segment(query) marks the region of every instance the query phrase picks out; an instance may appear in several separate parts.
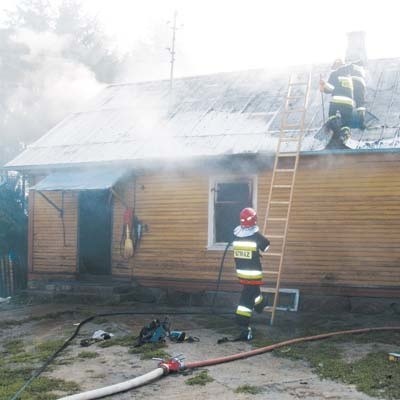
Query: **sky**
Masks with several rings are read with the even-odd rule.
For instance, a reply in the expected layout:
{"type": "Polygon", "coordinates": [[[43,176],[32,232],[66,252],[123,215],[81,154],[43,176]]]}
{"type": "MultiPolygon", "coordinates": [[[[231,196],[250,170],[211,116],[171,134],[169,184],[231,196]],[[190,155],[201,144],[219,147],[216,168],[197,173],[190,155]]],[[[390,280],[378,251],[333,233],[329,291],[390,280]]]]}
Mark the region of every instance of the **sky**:
{"type": "MultiPolygon", "coordinates": [[[[134,49],[136,43],[150,43],[155,34],[162,38],[156,50],[165,66],[155,78],[168,78],[170,70],[170,56],[167,48],[171,46],[172,31],[171,24],[175,10],[177,17],[175,76],[183,76],[278,66],[325,63],[344,56],[346,47],[346,32],[365,30],[368,58],[400,57],[400,24],[398,20],[398,0],[367,1],[363,0],[170,0],[80,0],[86,12],[97,16],[107,34],[111,35],[121,53],[134,49]]],[[[15,5],[19,0],[0,0],[4,8],[15,5]]],[[[144,69],[151,67],[145,64],[144,69]]]]}
{"type": "MultiPolygon", "coordinates": [[[[113,35],[122,51],[129,50],[137,40],[147,41],[156,29],[163,31],[166,48],[170,46],[172,32],[167,22],[172,21],[174,12],[177,11],[177,22],[179,29],[176,34],[176,50],[175,75],[180,76],[276,66],[329,62],[344,55],[346,46],[346,32],[365,30],[368,58],[395,57],[400,55],[400,24],[398,20],[398,0],[365,1],[353,0],[246,0],[145,0],[82,0],[86,9],[96,14],[109,34],[113,35]]],[[[161,49],[166,51],[168,61],[168,49],[161,49]]],[[[165,75],[170,69],[166,68],[165,75]]]]}

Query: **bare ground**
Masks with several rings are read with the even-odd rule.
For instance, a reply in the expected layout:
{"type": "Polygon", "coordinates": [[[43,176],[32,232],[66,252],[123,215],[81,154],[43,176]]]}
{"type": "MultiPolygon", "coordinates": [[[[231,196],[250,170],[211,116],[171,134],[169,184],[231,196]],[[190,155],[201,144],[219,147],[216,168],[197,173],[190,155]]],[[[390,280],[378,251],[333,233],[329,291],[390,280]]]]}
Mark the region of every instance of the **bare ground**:
{"type": "MultiPolygon", "coordinates": [[[[217,345],[217,340],[235,328],[233,317],[221,318],[191,315],[176,316],[167,313],[173,309],[155,309],[147,305],[134,305],[113,307],[58,304],[45,304],[29,306],[3,305],[0,309],[0,346],[12,340],[21,339],[28,349],[39,343],[68,338],[74,330],[76,323],[96,313],[131,311],[148,311],[149,315],[135,315],[100,318],[86,324],[82,329],[79,336],[43,375],[79,383],[81,391],[117,383],[140,375],[158,367],[155,360],[142,360],[140,354],[129,353],[129,346],[115,345],[103,348],[96,344],[84,348],[80,346],[80,339],[90,337],[95,330],[102,329],[115,334],[111,341],[130,335],[137,335],[141,327],[156,317],[162,318],[169,314],[173,329],[184,330],[187,334],[199,337],[200,343],[174,343],[167,341],[165,351],[172,355],[183,354],[188,362],[229,355],[252,349],[252,344],[237,342],[217,345]],[[93,358],[82,357],[82,352],[90,352],[93,358]]],[[[111,397],[117,400],[136,398],[189,399],[287,399],[340,399],[365,400],[374,398],[357,391],[354,386],[320,378],[305,361],[284,358],[268,353],[243,360],[206,368],[213,381],[203,385],[187,385],[188,378],[199,375],[200,370],[190,371],[186,374],[172,374],[144,387],[111,397]],[[237,389],[245,384],[257,389],[257,394],[237,393],[237,389]]],[[[279,315],[274,327],[268,327],[266,314],[259,317],[254,321],[256,335],[276,342],[280,335],[296,337],[308,332],[327,332],[344,326],[349,328],[365,326],[394,325],[396,321],[393,314],[376,316],[345,314],[337,316],[319,317],[296,314],[279,315]]],[[[347,362],[359,359],[372,351],[399,351],[392,345],[370,342],[359,344],[348,342],[339,344],[347,362]]],[[[60,391],[59,396],[68,394],[60,391]]]]}

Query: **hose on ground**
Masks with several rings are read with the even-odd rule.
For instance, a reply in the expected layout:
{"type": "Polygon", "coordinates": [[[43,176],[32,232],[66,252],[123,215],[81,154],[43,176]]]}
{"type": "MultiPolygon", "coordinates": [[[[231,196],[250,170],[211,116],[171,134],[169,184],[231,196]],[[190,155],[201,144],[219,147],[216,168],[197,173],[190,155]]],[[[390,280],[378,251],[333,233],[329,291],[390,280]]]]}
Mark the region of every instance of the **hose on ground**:
{"type": "Polygon", "coordinates": [[[100,398],[121,392],[133,389],[137,387],[142,386],[155,380],[161,377],[164,373],[164,368],[159,367],[151,371],[138,377],[120,383],[105,387],[93,390],[60,398],[59,400],[85,400],[96,399],[100,398]]]}
{"type": "Polygon", "coordinates": [[[223,357],[188,363],[186,365],[186,369],[191,369],[219,364],[234,361],[265,353],[286,346],[304,342],[319,340],[341,335],[366,333],[380,331],[392,331],[390,330],[400,331],[400,326],[393,327],[386,327],[364,328],[349,330],[332,332],[311,336],[291,339],[282,342],[259,348],[245,352],[223,357]]]}
{"type": "MultiPolygon", "coordinates": [[[[192,369],[234,361],[269,352],[279,348],[304,342],[320,340],[336,336],[350,334],[357,334],[381,331],[400,331],[400,326],[386,327],[364,328],[326,333],[312,336],[290,339],[279,343],[240,353],[228,356],[200,361],[188,363],[181,370],[192,369]]],[[[151,372],[123,383],[109,386],[102,388],[61,398],[57,400],[92,400],[131,389],[149,383],[154,380],[168,374],[168,372],[159,367],[151,372]]]]}
{"type": "MultiPolygon", "coordinates": [[[[44,371],[54,360],[70,343],[78,334],[83,325],[99,317],[119,316],[126,315],[147,315],[152,314],[149,312],[115,312],[109,313],[96,314],[89,317],[79,323],[76,328],[73,334],[47,359],[39,369],[35,371],[32,375],[21,387],[11,398],[10,400],[15,400],[19,399],[21,395],[26,389],[33,381],[35,379],[44,372],[44,371]]],[[[209,312],[165,312],[165,314],[172,315],[209,315],[209,312]]],[[[219,315],[224,315],[229,313],[219,313],[219,315]]]]}

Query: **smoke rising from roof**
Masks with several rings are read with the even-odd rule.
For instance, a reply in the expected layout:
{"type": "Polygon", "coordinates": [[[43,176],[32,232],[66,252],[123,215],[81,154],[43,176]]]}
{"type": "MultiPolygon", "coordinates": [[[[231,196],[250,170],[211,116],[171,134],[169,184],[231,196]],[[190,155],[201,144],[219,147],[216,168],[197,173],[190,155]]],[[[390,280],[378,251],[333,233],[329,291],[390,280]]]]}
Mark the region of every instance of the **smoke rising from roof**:
{"type": "Polygon", "coordinates": [[[94,73],[81,63],[66,58],[63,54],[69,43],[70,38],[66,35],[61,36],[48,32],[39,33],[26,29],[20,29],[15,36],[15,41],[24,45],[28,50],[24,58],[32,69],[25,75],[23,81],[14,91],[8,102],[9,108],[13,111],[14,117],[12,122],[17,125],[21,125],[20,128],[28,130],[26,138],[27,143],[31,137],[37,137],[44,133],[43,126],[49,128],[61,119],[68,113],[79,109],[83,103],[100,91],[103,85],[96,80],[94,73]],[[20,119],[21,113],[24,118],[20,119]]]}

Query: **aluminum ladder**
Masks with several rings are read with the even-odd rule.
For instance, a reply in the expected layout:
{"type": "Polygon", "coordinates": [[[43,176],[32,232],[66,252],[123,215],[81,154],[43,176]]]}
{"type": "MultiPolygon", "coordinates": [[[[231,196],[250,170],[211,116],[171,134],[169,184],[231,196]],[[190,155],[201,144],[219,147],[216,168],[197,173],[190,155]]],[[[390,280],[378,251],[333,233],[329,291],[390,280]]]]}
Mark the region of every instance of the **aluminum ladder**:
{"type": "MultiPolygon", "coordinates": [[[[280,291],[287,293],[291,289],[281,289],[281,276],[284,257],[296,175],[298,166],[302,140],[305,132],[305,122],[311,82],[311,71],[306,77],[290,75],[286,97],[284,101],[279,135],[271,180],[267,206],[263,228],[263,233],[271,242],[270,252],[264,253],[268,268],[264,273],[271,281],[276,280],[272,287],[261,287],[261,293],[274,293],[273,306],[267,306],[264,310],[271,313],[270,324],[273,325],[278,304],[280,291]]],[[[298,303],[298,290],[294,289],[292,293],[296,295],[295,302],[298,303]]]]}

